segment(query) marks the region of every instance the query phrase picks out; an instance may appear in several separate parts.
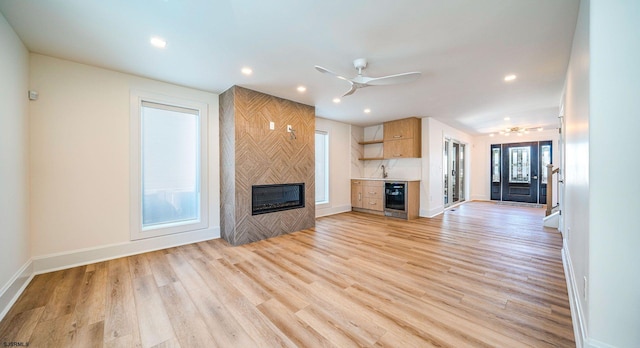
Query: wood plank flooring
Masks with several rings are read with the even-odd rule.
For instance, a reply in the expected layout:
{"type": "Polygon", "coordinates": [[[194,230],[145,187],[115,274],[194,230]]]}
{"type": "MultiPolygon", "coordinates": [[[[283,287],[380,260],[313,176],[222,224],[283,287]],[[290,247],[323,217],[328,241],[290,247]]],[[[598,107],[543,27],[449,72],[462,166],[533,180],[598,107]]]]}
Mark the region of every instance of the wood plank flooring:
{"type": "Polygon", "coordinates": [[[575,347],[568,299],[561,258],[561,237],[558,232],[542,227],[543,209],[503,206],[485,202],[469,202],[435,218],[406,221],[359,213],[347,213],[318,219],[316,228],[233,248],[221,239],[173,248],[40,275],[35,278],[0,324],[0,343],[21,342],[37,347],[342,347],[369,346],[408,347],[575,347]]]}

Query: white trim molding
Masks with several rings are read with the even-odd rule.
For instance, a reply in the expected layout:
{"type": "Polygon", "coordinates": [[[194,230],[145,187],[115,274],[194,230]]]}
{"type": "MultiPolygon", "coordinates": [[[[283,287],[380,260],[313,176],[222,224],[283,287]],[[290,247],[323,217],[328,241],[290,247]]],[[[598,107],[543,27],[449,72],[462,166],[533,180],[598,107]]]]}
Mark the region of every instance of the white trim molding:
{"type": "Polygon", "coordinates": [[[582,348],[588,340],[586,322],[585,324],[584,312],[579,300],[579,294],[576,289],[578,289],[573,270],[569,249],[566,243],[566,240],[563,240],[562,257],[563,264],[568,293],[574,332],[576,347],[578,348],[582,348]]]}
{"type": "Polygon", "coordinates": [[[33,277],[33,265],[32,260],[28,260],[0,290],[0,320],[2,320],[9,310],[15,303],[24,290],[30,282],[33,277]]]}
{"type": "Polygon", "coordinates": [[[1,321],[34,277],[36,275],[104,261],[158,250],[220,238],[220,227],[213,228],[162,236],[128,242],[75,250],[67,252],[46,255],[32,258],[26,263],[21,268],[0,291],[0,319],[1,321]]]}
{"type": "Polygon", "coordinates": [[[92,248],[80,249],[68,252],[59,253],[46,255],[33,258],[33,270],[34,274],[40,274],[89,264],[143,253],[163,249],[220,238],[220,227],[215,227],[211,229],[205,229],[138,240],[122,243],[101,246],[92,248]]]}
{"type": "Polygon", "coordinates": [[[316,218],[347,212],[350,212],[352,209],[351,205],[343,205],[335,207],[330,207],[318,208],[318,205],[316,205],[316,218]]]}

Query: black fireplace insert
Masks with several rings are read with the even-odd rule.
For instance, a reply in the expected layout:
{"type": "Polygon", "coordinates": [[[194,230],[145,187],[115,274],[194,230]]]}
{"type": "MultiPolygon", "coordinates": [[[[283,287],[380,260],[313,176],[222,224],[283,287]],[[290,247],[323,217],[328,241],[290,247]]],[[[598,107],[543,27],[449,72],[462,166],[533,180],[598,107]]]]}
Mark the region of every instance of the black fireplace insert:
{"type": "Polygon", "coordinates": [[[305,183],[293,183],[292,184],[252,185],[252,215],[256,215],[280,211],[305,207],[305,183]]]}

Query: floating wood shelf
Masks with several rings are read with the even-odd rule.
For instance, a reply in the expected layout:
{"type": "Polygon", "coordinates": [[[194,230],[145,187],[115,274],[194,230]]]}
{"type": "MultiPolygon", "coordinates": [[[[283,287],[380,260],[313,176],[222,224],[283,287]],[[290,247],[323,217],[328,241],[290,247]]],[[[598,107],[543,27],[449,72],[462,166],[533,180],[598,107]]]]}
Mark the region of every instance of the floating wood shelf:
{"type": "Polygon", "coordinates": [[[381,140],[374,140],[358,142],[358,144],[362,145],[377,144],[382,144],[384,140],[380,139],[381,140]]]}
{"type": "Polygon", "coordinates": [[[359,160],[384,160],[384,158],[382,157],[375,157],[371,158],[359,158],[359,160]]]}

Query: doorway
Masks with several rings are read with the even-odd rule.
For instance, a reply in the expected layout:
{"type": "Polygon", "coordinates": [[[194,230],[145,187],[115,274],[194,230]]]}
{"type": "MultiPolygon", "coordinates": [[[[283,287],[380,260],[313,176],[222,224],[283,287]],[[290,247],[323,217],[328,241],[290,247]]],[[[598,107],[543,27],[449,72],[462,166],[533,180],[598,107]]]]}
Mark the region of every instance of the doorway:
{"type": "Polygon", "coordinates": [[[444,205],[447,207],[465,200],[465,187],[464,183],[465,177],[465,144],[449,138],[445,138],[444,143],[443,161],[444,205]]]}
{"type": "Polygon", "coordinates": [[[546,194],[547,177],[546,166],[551,163],[552,155],[552,141],[541,141],[539,142],[527,142],[504,144],[491,144],[491,174],[490,191],[491,199],[495,200],[528,203],[546,204],[547,199],[546,194]]]}

